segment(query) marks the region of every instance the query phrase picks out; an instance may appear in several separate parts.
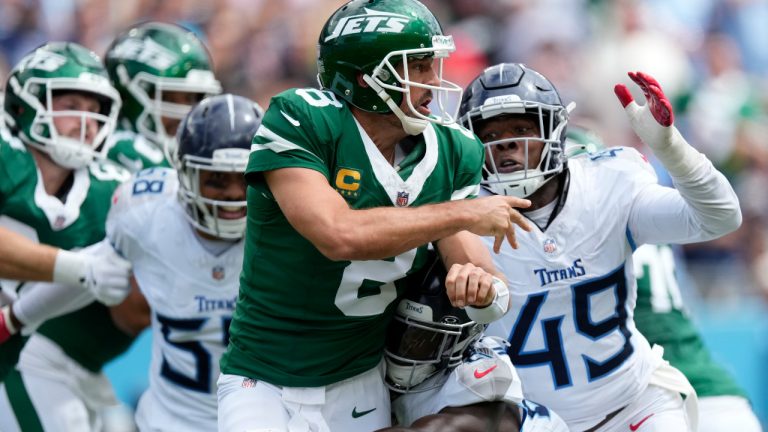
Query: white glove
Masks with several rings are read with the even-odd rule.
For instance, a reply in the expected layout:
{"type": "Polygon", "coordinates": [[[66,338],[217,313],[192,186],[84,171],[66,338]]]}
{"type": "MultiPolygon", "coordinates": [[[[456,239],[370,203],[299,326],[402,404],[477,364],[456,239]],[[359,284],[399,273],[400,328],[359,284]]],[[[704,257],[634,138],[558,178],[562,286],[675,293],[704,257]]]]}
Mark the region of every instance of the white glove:
{"type": "Polygon", "coordinates": [[[131,263],[119,256],[115,250],[106,240],[84,251],[76,252],[61,250],[57,254],[53,277],[53,281],[70,285],[81,286],[91,293],[96,299],[107,306],[111,306],[121,303],[130,292],[130,279],[131,263]]]}
{"type": "Polygon", "coordinates": [[[671,104],[658,83],[654,78],[641,72],[629,72],[629,76],[642,90],[647,101],[646,105],[641,106],[636,103],[626,86],[618,84],[614,87],[614,91],[626,112],[631,126],[640,139],[652,150],[658,159],[672,176],[680,178],[685,177],[695,170],[702,164],[706,163],[706,158],[687,143],[674,125],[674,115],[671,104]]]}

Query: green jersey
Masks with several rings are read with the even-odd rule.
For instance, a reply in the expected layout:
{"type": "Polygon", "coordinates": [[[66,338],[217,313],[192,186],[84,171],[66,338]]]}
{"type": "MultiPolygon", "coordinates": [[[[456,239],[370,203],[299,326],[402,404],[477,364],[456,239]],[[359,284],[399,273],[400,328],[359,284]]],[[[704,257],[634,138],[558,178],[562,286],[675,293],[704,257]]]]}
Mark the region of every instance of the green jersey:
{"type": "Polygon", "coordinates": [[[353,209],[387,206],[414,206],[476,196],[479,186],[485,149],[473,134],[457,125],[450,127],[429,125],[423,134],[416,137],[413,149],[393,168],[381,154],[353,116],[347,105],[329,92],[315,89],[292,89],[273,98],[254,140],[246,176],[248,184],[248,223],[246,232],[245,255],[239,295],[230,330],[230,344],[220,366],[224,373],[241,375],[288,387],[312,387],[326,385],[346,379],[375,367],[382,357],[386,329],[403,288],[399,280],[424,265],[426,245],[387,259],[363,261],[331,261],[290,225],[272,196],[260,172],[288,167],[299,167],[319,171],[353,209]]]}
{"type": "Polygon", "coordinates": [[[637,282],[637,303],[635,309],[635,323],[637,328],[647,339],[651,345],[658,344],[664,347],[664,358],[681,371],[688,379],[700,397],[727,395],[736,395],[746,397],[744,392],[724,369],[712,359],[698,332],[684,310],[682,299],[674,274],[675,268],[673,252],[669,246],[645,245],[636,250],[633,257],[637,282]]]}
{"type": "MultiPolygon", "coordinates": [[[[108,162],[94,163],[90,167],[74,171],[72,183],[64,202],[47,194],[43,186],[40,173],[32,155],[22,143],[5,130],[0,130],[0,224],[36,241],[65,249],[78,249],[102,240],[105,235],[105,220],[110,206],[112,193],[118,185],[129,177],[129,172],[108,162]]],[[[131,339],[113,325],[108,308],[98,303],[93,303],[85,308],[46,322],[38,331],[59,345],[67,354],[89,370],[98,371],[103,364],[125,350],[129,346],[131,339]]],[[[4,280],[3,289],[16,289],[19,284],[4,280]]]]}
{"type": "Polygon", "coordinates": [[[119,164],[127,169],[131,172],[137,172],[143,169],[153,167],[171,167],[165,156],[164,150],[141,135],[129,130],[115,132],[109,139],[108,145],[110,149],[107,156],[111,160],[119,164]]]}

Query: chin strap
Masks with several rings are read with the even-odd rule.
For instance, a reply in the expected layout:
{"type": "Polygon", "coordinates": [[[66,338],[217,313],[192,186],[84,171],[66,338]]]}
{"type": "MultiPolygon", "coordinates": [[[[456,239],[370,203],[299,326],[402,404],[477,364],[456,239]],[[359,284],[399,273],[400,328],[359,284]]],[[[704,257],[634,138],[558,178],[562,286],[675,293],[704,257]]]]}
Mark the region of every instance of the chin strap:
{"type": "Polygon", "coordinates": [[[385,89],[375,82],[375,80],[367,74],[364,74],[362,78],[377,94],[400,120],[405,132],[410,135],[417,135],[423,133],[429,123],[427,120],[410,117],[405,114],[397,105],[385,89]]]}

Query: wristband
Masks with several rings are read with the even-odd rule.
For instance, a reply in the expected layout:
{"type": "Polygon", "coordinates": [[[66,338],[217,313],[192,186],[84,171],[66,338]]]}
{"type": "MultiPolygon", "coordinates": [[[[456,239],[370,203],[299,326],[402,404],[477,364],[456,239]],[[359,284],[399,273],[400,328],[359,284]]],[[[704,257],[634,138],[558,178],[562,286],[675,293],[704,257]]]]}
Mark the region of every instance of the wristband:
{"type": "Polygon", "coordinates": [[[85,263],[83,257],[76,253],[62,249],[58,251],[55,262],[53,272],[53,282],[60,283],[72,286],[84,286],[85,280],[85,263]]]}
{"type": "Polygon", "coordinates": [[[494,276],[492,285],[495,289],[495,296],[492,302],[488,306],[477,308],[479,307],[468,306],[464,308],[470,319],[480,324],[487,324],[499,319],[508,311],[509,305],[509,291],[507,285],[500,279],[494,276]]]}

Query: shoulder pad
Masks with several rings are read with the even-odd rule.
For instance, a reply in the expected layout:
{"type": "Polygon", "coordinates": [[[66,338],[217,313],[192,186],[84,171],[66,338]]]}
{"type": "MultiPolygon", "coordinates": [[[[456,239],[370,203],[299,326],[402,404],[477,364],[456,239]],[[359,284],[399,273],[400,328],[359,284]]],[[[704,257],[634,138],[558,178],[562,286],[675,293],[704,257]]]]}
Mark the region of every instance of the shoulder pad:
{"type": "Polygon", "coordinates": [[[160,200],[175,199],[178,186],[178,178],[175,170],[168,168],[163,168],[155,167],[140,171],[133,176],[130,181],[123,183],[115,192],[112,199],[112,206],[110,212],[110,218],[114,217],[119,214],[127,212],[147,202],[160,200]]]}
{"type": "Polygon", "coordinates": [[[587,158],[580,158],[574,159],[574,162],[579,161],[584,161],[585,166],[598,165],[605,167],[618,172],[638,171],[643,171],[656,177],[655,171],[645,155],[631,147],[610,147],[595,153],[589,154],[587,158]]]}

